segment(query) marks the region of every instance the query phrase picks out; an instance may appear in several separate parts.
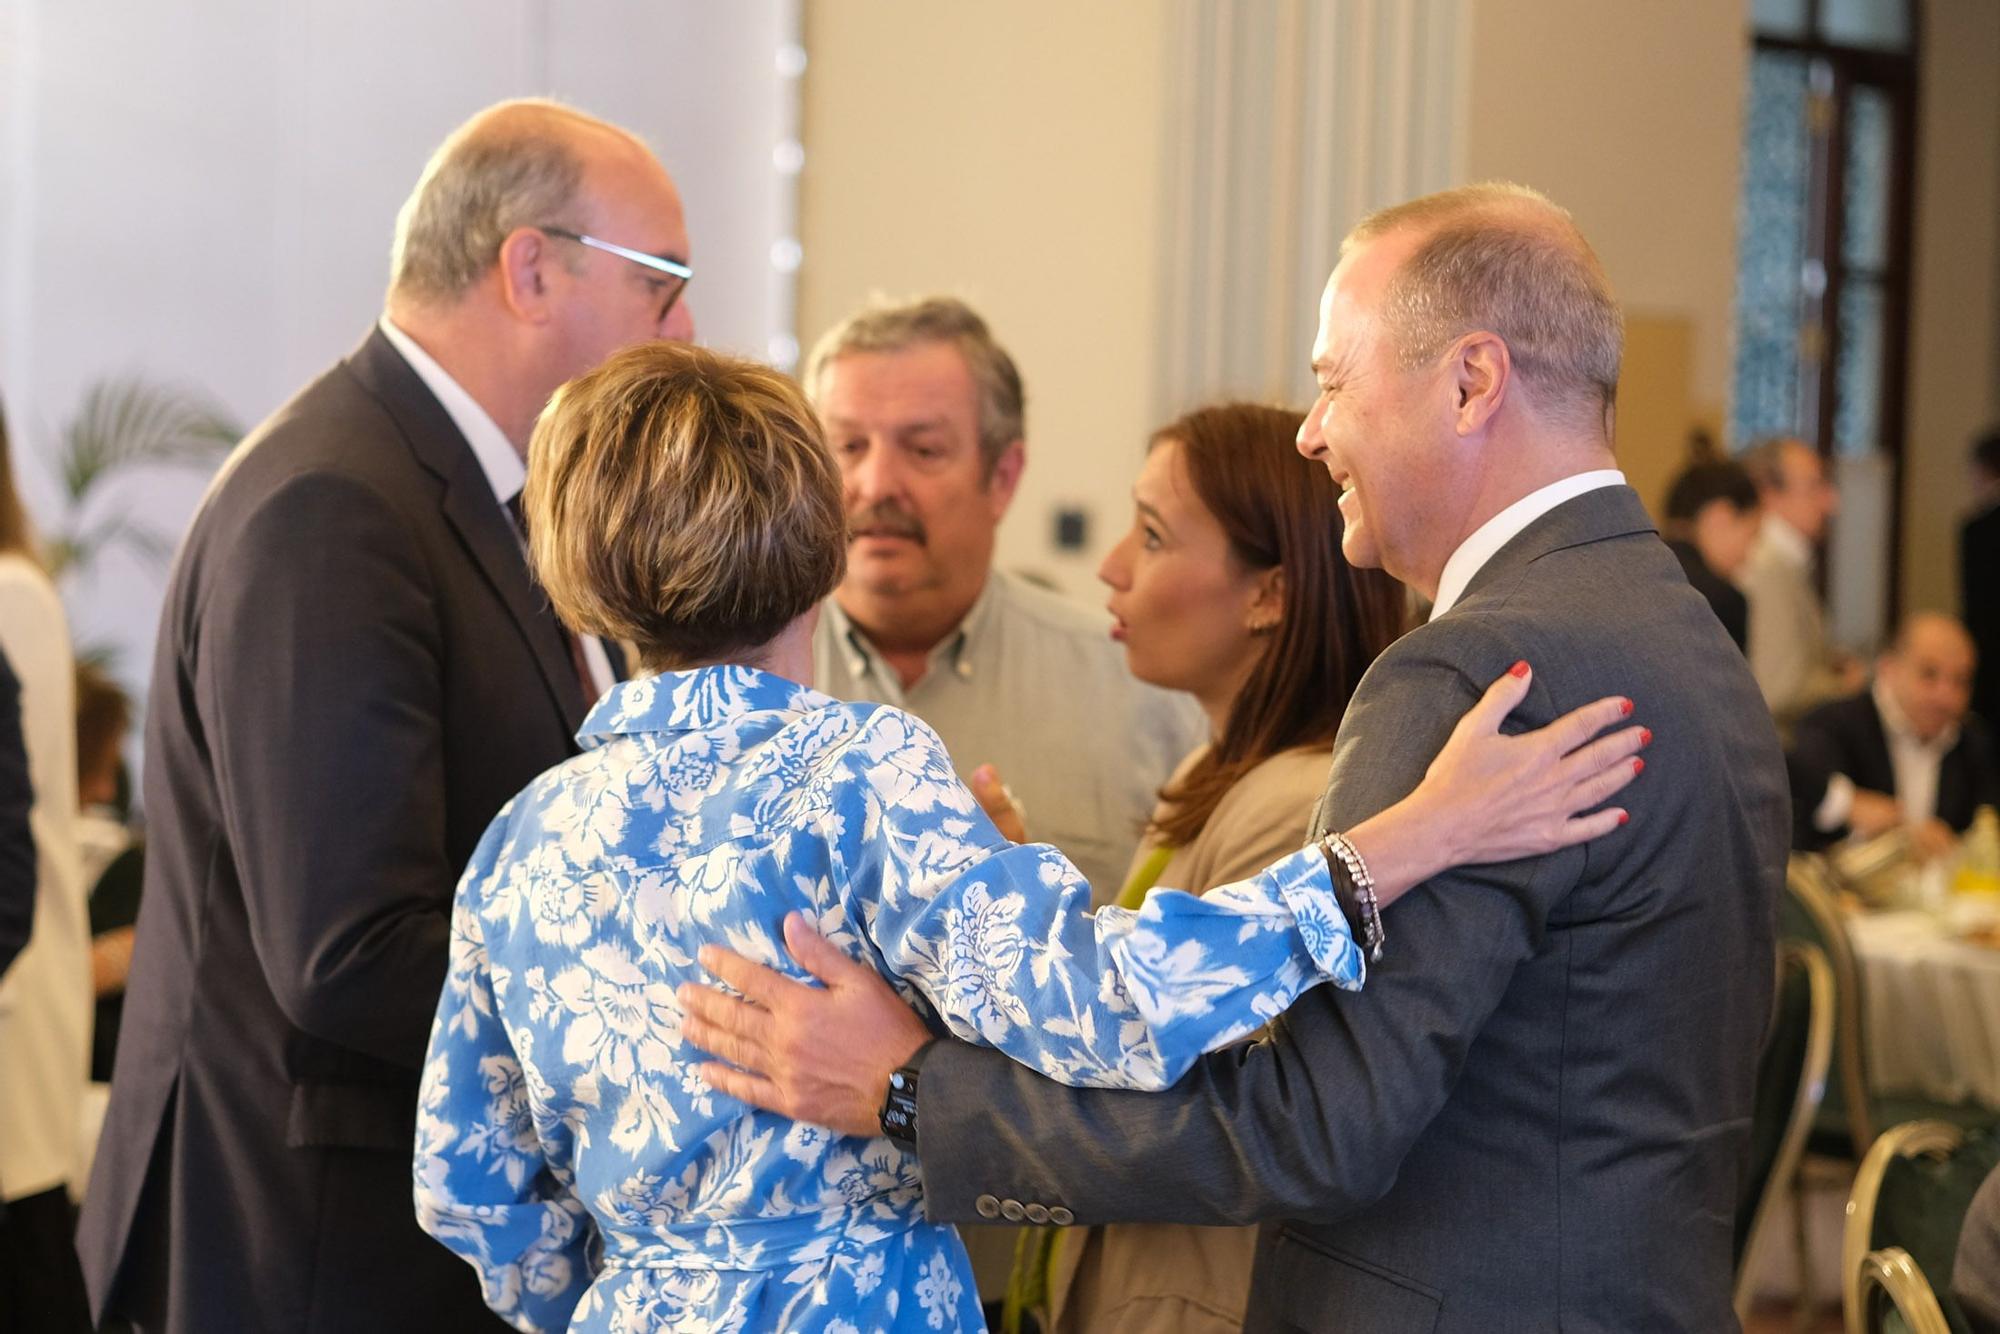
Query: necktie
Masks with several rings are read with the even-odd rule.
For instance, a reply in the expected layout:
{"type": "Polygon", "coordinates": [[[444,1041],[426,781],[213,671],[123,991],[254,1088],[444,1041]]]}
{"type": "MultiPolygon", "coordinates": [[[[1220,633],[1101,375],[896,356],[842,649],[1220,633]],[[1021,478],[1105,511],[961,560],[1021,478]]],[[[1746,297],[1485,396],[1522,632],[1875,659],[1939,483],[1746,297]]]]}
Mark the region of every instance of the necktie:
{"type": "MultiPolygon", "coordinates": [[[[587,708],[598,700],[599,691],[580,637],[557,618],[556,623],[563,638],[587,708]]],[[[517,534],[525,543],[526,531],[520,493],[516,494],[505,502],[505,506],[513,521],[517,534]]]]}

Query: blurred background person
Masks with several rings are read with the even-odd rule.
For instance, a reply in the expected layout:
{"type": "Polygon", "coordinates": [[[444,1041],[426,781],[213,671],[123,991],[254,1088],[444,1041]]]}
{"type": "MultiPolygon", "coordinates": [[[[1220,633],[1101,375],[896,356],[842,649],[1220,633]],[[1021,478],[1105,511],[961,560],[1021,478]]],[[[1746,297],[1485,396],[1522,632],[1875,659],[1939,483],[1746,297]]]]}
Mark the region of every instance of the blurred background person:
{"type": "MultiPolygon", "coordinates": [[[[143,848],[131,823],[130,786],[123,755],[132,715],[129,697],[101,668],[81,662],[76,673],[77,749],[80,810],[78,825],[85,883],[89,888],[93,984],[96,999],[91,1078],[96,1085],[109,1082],[131,961],[143,879],[143,848]]],[[[95,1143],[94,1124],[86,1124],[86,1144],[95,1143]]]]}
{"type": "Polygon", "coordinates": [[[4,977],[31,934],[36,896],[37,862],[30,819],[34,799],[21,725],[19,681],[0,652],[0,981],[4,977]]]}
{"type": "Polygon", "coordinates": [[[123,1315],[145,1333],[498,1330],[472,1275],[418,1230],[410,1201],[409,1154],[421,1062],[446,963],[450,893],[487,821],[531,777],[575,751],[574,729],[616,670],[605,646],[560,624],[528,573],[515,512],[530,427],[555,388],[628,343],[691,335],[687,230],[678,189],[644,142],[621,128],[551,101],[500,102],[468,119],[435,150],[397,218],[383,313],[358,348],[268,418],[223,466],[181,547],[168,586],[146,719],[147,882],[106,1119],[77,1240],[99,1315],[123,1315]]]}
{"type": "Polygon", "coordinates": [[[1974,511],[1961,528],[1959,542],[1959,581],[1963,622],[1973,639],[1979,659],[1971,707],[1990,725],[2000,724],[2000,427],[1983,433],[1973,444],[1969,466],[1974,499],[1974,511]]]}
{"type": "Polygon", "coordinates": [[[0,983],[0,1227],[0,1331],[78,1331],[90,1329],[72,1236],[75,1221],[69,1193],[79,1182],[80,1127],[89,1056],[91,1010],[88,919],[75,833],[77,804],[73,702],[74,668],[68,623],[54,586],[44,572],[17,488],[4,418],[0,418],[0,648],[20,683],[20,721],[32,794],[30,818],[37,869],[32,934],[0,983]]]}
{"type": "Polygon", "coordinates": [[[1749,607],[1746,595],[1733,581],[1743,569],[1757,540],[1762,516],[1757,488],[1746,470],[1735,461],[1717,457],[1706,435],[1696,436],[1689,465],[1672,481],[1665,498],[1662,534],[1693,587],[1702,594],[1739,648],[1748,646],[1749,607]]]}
{"type": "Polygon", "coordinates": [[[1839,499],[1818,452],[1797,438],[1772,438],[1753,444],[1739,459],[1755,483],[1762,512],[1757,539],[1737,579],[1748,600],[1748,657],[1759,686],[1780,727],[1789,727],[1805,710],[1831,697],[1858,689],[1866,678],[1866,668],[1833,648],[1827,637],[1822,599],[1818,587],[1819,547],[1839,499]]]}
{"type": "Polygon", "coordinates": [[[1791,749],[1797,849],[1818,850],[1851,835],[1869,838],[1899,827],[1908,831],[1913,855],[1925,861],[1949,854],[1981,805],[2000,805],[2000,774],[1987,724],[1969,709],[1977,651],[1961,622],[1941,613],[1922,612],[1908,617],[1879,661],[1871,688],[1818,707],[1798,721],[1791,749]]]}
{"type": "MultiPolygon", "coordinates": [[[[1119,904],[1136,908],[1155,884],[1203,893],[1254,874],[1302,844],[1325,785],[1339,722],[1359,677],[1408,623],[1408,591],[1382,571],[1355,569],[1342,556],[1339,493],[1325,469],[1300,455],[1295,443],[1303,413],[1274,407],[1233,404],[1197,409],[1157,432],[1133,488],[1133,524],[1099,567],[1120,642],[1135,678],[1191,696],[1201,706],[1209,737],[1183,760],[1164,787],[1124,880],[1119,904]]],[[[1051,1331],[1132,1334],[1161,1330],[1222,1333],[1242,1328],[1257,1229],[1163,1224],[1121,1224],[1033,1235],[1025,1242],[1009,1313],[1031,1309],[1051,1331]]]]}

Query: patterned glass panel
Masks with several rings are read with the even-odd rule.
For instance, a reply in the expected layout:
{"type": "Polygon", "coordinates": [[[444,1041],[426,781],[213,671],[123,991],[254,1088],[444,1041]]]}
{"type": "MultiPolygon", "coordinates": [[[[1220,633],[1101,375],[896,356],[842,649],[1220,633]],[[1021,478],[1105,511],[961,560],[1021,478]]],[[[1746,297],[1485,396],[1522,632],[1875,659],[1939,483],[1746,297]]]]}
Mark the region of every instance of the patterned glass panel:
{"type": "Polygon", "coordinates": [[[1761,50],[1753,54],[1745,119],[1744,173],[1739,203],[1734,385],[1731,434],[1738,447],[1762,435],[1798,431],[1799,347],[1809,165],[1807,59],[1793,53],[1761,50]]]}
{"type": "Polygon", "coordinates": [[[1909,0],[1821,0],[1820,34],[1826,41],[1839,45],[1889,50],[1907,50],[1910,44],[1909,17],[1909,0]]]}
{"type": "Polygon", "coordinates": [[[1843,176],[1844,212],[1843,260],[1846,265],[1881,274],[1888,262],[1889,168],[1891,153],[1892,112],[1890,98],[1881,90],[1865,85],[1854,85],[1847,117],[1847,142],[1843,176]]]}
{"type": "Polygon", "coordinates": [[[1850,456],[1872,453],[1879,445],[1885,302],[1881,283],[1851,276],[1840,291],[1838,318],[1839,340],[1833,446],[1838,454],[1850,456]]]}
{"type": "Polygon", "coordinates": [[[1759,33],[1772,36],[1798,38],[1806,36],[1807,0],[1752,0],[1751,15],[1753,28],[1759,33]]]}

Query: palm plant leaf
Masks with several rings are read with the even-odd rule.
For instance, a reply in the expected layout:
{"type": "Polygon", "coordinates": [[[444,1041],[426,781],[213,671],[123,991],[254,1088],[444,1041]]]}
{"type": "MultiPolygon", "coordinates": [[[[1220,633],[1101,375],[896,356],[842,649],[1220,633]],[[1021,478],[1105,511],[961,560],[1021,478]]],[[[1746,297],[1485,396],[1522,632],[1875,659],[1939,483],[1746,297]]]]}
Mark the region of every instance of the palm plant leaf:
{"type": "Polygon", "coordinates": [[[110,474],[136,466],[205,464],[227,451],[241,434],[237,425],[207,399],[189,390],[136,378],[116,378],[96,382],[87,389],[79,409],[62,430],[58,464],[63,483],[72,506],[81,505],[92,489],[110,474]]]}

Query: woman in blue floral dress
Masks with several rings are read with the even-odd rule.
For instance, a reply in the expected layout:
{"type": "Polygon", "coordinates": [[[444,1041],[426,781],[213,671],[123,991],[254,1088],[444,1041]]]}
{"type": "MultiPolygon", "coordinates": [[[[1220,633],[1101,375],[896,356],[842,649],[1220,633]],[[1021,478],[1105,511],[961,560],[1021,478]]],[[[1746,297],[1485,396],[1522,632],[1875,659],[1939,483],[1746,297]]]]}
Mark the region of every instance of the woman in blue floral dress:
{"type": "MultiPolygon", "coordinates": [[[[655,343],[626,351],[559,393],[533,435],[526,502],[535,566],[566,624],[635,641],[651,674],[614,687],[592,710],[579,736],[585,752],[537,779],[495,818],[461,881],[453,912],[450,968],[432,1035],[419,1107],[414,1184],[419,1223],[476,1268],[489,1306],[519,1329],[552,1331],[965,1330],[983,1326],[963,1249],[953,1229],[925,1221],[916,1162],[887,1138],[850,1138],[765,1113],[711,1090],[697,1071],[704,1056],[683,1041],[676,985],[703,977],[694,955],[710,942],[801,977],[782,946],[782,920],[791,911],[897,984],[940,1027],[1072,1084],[1165,1088],[1201,1053],[1248,1033],[1318,984],[1362,985],[1363,959],[1317,846],[1204,897],[1156,891],[1139,911],[1088,911],[1090,887],[1055,849],[1005,841],[956,777],[941,742],[919,719],[884,705],[839,703],[808,688],[815,608],[840,577],[845,524],[837,473],[797,387],[770,370],[685,347],[655,343]]],[[[1629,743],[1605,741],[1566,766],[1565,809],[1593,806],[1619,784],[1629,743]]],[[[1422,875],[1378,887],[1389,898],[1422,875]]]]}

